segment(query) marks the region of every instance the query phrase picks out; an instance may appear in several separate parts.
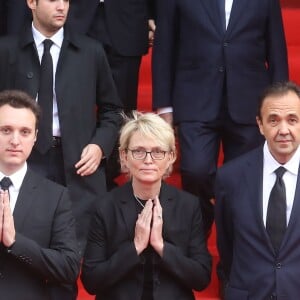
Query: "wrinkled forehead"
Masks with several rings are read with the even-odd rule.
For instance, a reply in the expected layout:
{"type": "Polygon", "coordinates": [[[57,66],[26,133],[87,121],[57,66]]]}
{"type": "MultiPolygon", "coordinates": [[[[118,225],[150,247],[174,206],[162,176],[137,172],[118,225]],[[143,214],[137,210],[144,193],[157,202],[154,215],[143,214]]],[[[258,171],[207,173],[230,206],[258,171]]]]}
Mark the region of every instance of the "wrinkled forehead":
{"type": "Polygon", "coordinates": [[[296,115],[300,115],[300,98],[294,93],[289,92],[288,94],[277,96],[270,96],[265,98],[261,108],[261,112],[262,116],[271,115],[269,114],[280,115],[288,115],[292,114],[296,115]]]}

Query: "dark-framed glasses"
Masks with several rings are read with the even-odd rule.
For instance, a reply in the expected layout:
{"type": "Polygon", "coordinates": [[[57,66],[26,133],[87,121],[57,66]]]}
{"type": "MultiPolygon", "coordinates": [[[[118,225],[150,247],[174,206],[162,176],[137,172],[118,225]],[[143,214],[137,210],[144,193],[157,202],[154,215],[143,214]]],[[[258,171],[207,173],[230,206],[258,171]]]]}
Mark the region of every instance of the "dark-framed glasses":
{"type": "Polygon", "coordinates": [[[127,151],[130,151],[132,155],[133,158],[137,160],[143,160],[146,158],[147,154],[151,154],[150,155],[153,160],[162,160],[165,158],[165,154],[169,151],[165,151],[160,149],[156,149],[151,151],[147,151],[143,149],[127,149],[127,151]]]}

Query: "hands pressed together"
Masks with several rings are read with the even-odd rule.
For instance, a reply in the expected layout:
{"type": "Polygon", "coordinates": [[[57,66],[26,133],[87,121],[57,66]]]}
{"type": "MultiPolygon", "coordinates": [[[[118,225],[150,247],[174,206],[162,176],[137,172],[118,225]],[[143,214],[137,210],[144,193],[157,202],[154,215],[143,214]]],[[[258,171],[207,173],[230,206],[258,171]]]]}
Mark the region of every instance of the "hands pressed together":
{"type": "Polygon", "coordinates": [[[162,257],[163,253],[163,249],[164,243],[162,235],[163,220],[162,217],[162,208],[158,197],[155,197],[155,199],[151,199],[147,201],[143,210],[138,216],[137,222],[136,220],[134,243],[139,256],[147,247],[150,244],[157,253],[162,257]]]}
{"type": "Polygon", "coordinates": [[[2,189],[0,192],[0,243],[2,243],[5,247],[9,248],[10,247],[14,244],[15,240],[15,232],[14,221],[12,213],[10,208],[8,191],[4,191],[2,189]]]}

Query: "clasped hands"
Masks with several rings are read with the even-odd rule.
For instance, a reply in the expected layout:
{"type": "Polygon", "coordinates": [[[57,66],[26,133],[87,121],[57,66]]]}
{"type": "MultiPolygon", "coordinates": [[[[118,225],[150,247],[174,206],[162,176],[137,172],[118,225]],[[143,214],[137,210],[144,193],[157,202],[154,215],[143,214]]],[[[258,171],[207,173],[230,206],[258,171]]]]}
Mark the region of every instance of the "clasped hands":
{"type": "Polygon", "coordinates": [[[147,201],[142,211],[138,216],[136,223],[135,229],[134,244],[138,255],[140,255],[147,247],[150,244],[157,253],[162,257],[163,255],[163,249],[164,243],[162,235],[163,222],[162,215],[162,208],[158,197],[156,196],[153,200],[151,199],[147,201]]]}
{"type": "Polygon", "coordinates": [[[11,247],[14,244],[15,240],[15,232],[14,221],[12,213],[10,208],[8,191],[5,191],[1,190],[0,193],[0,243],[1,243],[7,248],[11,247]]]}

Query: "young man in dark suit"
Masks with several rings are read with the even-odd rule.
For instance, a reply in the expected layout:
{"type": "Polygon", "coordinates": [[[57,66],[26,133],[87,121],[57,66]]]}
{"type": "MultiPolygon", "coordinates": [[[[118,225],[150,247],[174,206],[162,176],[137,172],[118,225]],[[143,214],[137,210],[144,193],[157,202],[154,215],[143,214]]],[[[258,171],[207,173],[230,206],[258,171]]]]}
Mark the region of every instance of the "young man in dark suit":
{"type": "Polygon", "coordinates": [[[25,93],[18,91],[5,91],[0,93],[0,232],[0,287],[2,299],[13,300],[19,299],[26,300],[33,300],[50,299],[50,288],[53,284],[62,283],[75,283],[79,270],[80,257],[76,239],[75,220],[72,214],[71,203],[66,188],[50,181],[34,172],[28,168],[26,161],[36,140],[39,115],[39,108],[36,102],[25,93]]]}
{"type": "Polygon", "coordinates": [[[266,139],[265,144],[238,158],[229,162],[218,170],[216,180],[216,213],[217,241],[223,272],[223,281],[225,285],[225,300],[268,299],[295,299],[299,298],[300,282],[300,263],[299,259],[300,251],[299,247],[300,233],[299,229],[300,197],[299,171],[300,155],[300,87],[288,81],[288,83],[279,83],[270,87],[264,94],[260,103],[257,121],[261,133],[266,139]]]}
{"type": "Polygon", "coordinates": [[[92,215],[94,202],[99,199],[106,190],[105,168],[106,162],[116,142],[121,118],[120,113],[122,106],[117,93],[105,53],[100,43],[83,35],[76,34],[64,27],[69,8],[69,0],[27,0],[28,7],[32,10],[33,21],[32,26],[25,26],[23,31],[17,36],[10,36],[0,39],[0,90],[11,88],[21,89],[27,92],[37,100],[43,106],[43,116],[41,120],[36,144],[29,158],[29,165],[44,176],[68,187],[71,197],[73,210],[77,225],[77,233],[80,250],[84,250],[91,215],[92,215]],[[43,80],[45,74],[44,69],[53,73],[47,81],[43,80]],[[44,52],[44,42],[51,42],[50,50],[44,52]],[[43,62],[51,60],[52,64],[46,68],[43,62]],[[47,102],[51,105],[48,109],[44,108],[47,102]],[[44,53],[48,59],[43,61],[44,53]],[[46,84],[52,81],[50,88],[46,84]],[[47,97],[51,97],[49,101],[44,101],[47,97]]]}

